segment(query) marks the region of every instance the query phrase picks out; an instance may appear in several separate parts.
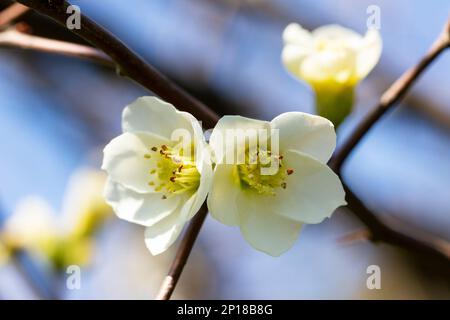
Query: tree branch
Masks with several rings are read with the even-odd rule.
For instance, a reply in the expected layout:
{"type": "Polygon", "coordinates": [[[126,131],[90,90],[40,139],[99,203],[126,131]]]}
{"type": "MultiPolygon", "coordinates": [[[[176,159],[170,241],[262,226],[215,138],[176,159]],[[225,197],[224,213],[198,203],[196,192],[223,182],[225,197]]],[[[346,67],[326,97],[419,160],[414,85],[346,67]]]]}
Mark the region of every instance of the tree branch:
{"type": "Polygon", "coordinates": [[[11,27],[0,33],[0,46],[9,47],[18,47],[24,49],[34,50],[43,52],[60,54],[67,56],[80,58],[89,60],[96,63],[109,67],[114,68],[115,64],[109,57],[101,51],[91,47],[72,43],[30,35],[19,31],[16,27],[11,27]]]}
{"type": "Polygon", "coordinates": [[[194,217],[186,230],[185,234],[181,241],[176,254],[169,271],[162,284],[159,292],[156,297],[156,300],[169,300],[177,284],[191,251],[202,226],[208,211],[206,204],[205,202],[202,207],[194,217]]]}
{"type": "Polygon", "coordinates": [[[418,230],[413,230],[412,229],[393,221],[386,221],[372,213],[356,195],[344,184],[344,188],[346,192],[346,197],[349,204],[349,207],[357,218],[368,227],[369,239],[374,242],[384,242],[400,248],[413,248],[413,253],[425,259],[426,261],[431,260],[436,263],[440,270],[450,277],[450,243],[447,241],[431,234],[418,230]]]}
{"type": "Polygon", "coordinates": [[[17,3],[15,3],[0,12],[0,29],[6,27],[12,22],[19,17],[25,13],[29,10],[29,8],[21,4],[17,3]]]}
{"type": "MultiPolygon", "coordinates": [[[[219,117],[211,110],[174,84],[133,52],[111,34],[83,15],[81,29],[72,31],[106,53],[118,65],[123,73],[153,92],[181,109],[192,113],[196,118],[201,119],[206,127],[213,127],[219,117]]],[[[336,153],[334,158],[329,162],[330,167],[339,173],[342,165],[355,146],[359,143],[365,134],[394,104],[400,100],[419,76],[449,44],[450,21],[446,28],[446,33],[442,33],[430,50],[418,64],[407,72],[390,87],[382,97],[379,104],[361,123],[350,137],[336,153]]],[[[430,244],[399,232],[379,219],[364,206],[362,202],[348,189],[349,195],[349,206],[357,217],[373,232],[378,236],[377,240],[386,242],[412,250],[417,250],[427,255],[431,254],[435,248],[429,248],[430,244]]],[[[207,213],[207,209],[202,209],[192,220],[181,242],[175,259],[158,296],[161,299],[169,299],[174,289],[205,218],[207,213]]],[[[55,20],[64,25],[67,18],[66,9],[69,4],[65,1],[57,1],[16,0],[55,20]]],[[[440,253],[432,254],[433,257],[442,257],[442,261],[448,265],[450,261],[447,255],[440,253]]]]}

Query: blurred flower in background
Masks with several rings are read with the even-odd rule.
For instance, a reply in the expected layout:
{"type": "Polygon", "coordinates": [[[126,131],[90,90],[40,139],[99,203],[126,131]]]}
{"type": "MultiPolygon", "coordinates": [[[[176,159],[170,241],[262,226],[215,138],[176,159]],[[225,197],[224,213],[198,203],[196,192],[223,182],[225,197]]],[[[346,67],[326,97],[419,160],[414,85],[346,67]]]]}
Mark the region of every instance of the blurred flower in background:
{"type": "Polygon", "coordinates": [[[351,113],[354,102],[354,90],[359,81],[366,77],[375,66],[381,56],[382,42],[379,32],[373,28],[368,30],[364,37],[349,29],[336,25],[328,25],[319,27],[310,33],[295,22],[287,26],[283,33],[284,47],[282,53],[282,60],[287,70],[296,77],[305,81],[314,89],[316,101],[316,110],[318,114],[331,120],[337,127],[351,113]]]}
{"type": "Polygon", "coordinates": [[[62,271],[70,265],[77,265],[82,266],[88,264],[92,256],[95,234],[110,215],[111,209],[102,198],[102,192],[107,176],[101,171],[83,168],[74,173],[70,180],[64,197],[63,212],[58,216],[45,200],[37,196],[30,196],[20,201],[16,209],[6,222],[1,233],[1,238],[6,251],[11,254],[18,250],[28,250],[46,260],[57,271],[62,271]]]}

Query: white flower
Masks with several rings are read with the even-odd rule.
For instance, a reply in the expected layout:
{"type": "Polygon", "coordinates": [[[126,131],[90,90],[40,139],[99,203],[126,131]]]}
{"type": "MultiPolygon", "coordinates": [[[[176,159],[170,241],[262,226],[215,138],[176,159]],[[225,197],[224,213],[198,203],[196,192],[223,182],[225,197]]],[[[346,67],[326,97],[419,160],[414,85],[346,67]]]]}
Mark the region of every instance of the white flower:
{"type": "Polygon", "coordinates": [[[311,32],[304,29],[298,24],[292,23],[286,27],[283,34],[283,38],[285,45],[282,54],[282,60],[287,69],[295,76],[306,81],[314,86],[324,82],[332,82],[340,84],[354,85],[365,77],[374,67],[377,63],[380,57],[382,48],[382,42],[378,31],[373,28],[368,30],[364,37],[349,29],[336,25],[331,25],[323,26],[311,32]]]}
{"type": "Polygon", "coordinates": [[[368,30],[364,37],[349,29],[336,25],[323,26],[311,32],[304,29],[295,22],[286,27],[283,33],[284,47],[282,53],[282,61],[286,69],[296,77],[308,83],[314,90],[316,94],[316,106],[318,114],[327,118],[338,126],[351,111],[354,101],[354,87],[375,67],[381,55],[382,47],[382,42],[379,32],[373,28],[368,30]]]}
{"type": "Polygon", "coordinates": [[[335,148],[336,139],[333,124],[324,118],[299,112],[288,112],[280,115],[270,122],[255,120],[238,116],[225,116],[218,122],[211,135],[210,144],[217,161],[211,190],[208,199],[208,207],[213,217],[225,224],[231,226],[238,225],[244,237],[254,248],[277,257],[291,247],[296,239],[303,224],[315,224],[330,216],[337,207],[346,204],[344,191],[339,178],[326,164],[335,148]],[[269,135],[271,147],[268,142],[259,139],[256,150],[248,148],[250,139],[239,139],[231,147],[222,141],[229,131],[254,129],[279,133],[279,152],[273,148],[276,137],[274,134],[269,135]],[[245,161],[240,164],[227,163],[224,159],[231,153],[239,155],[244,149],[245,161]],[[262,175],[262,169],[276,163],[276,173],[271,175],[262,175]],[[260,159],[256,164],[251,162],[255,155],[260,159]],[[270,164],[261,160],[268,157],[270,164]]]}
{"type": "Polygon", "coordinates": [[[200,124],[192,115],[176,110],[172,105],[153,97],[142,97],[124,109],[122,120],[123,134],[111,141],[105,148],[102,168],[107,171],[109,176],[105,190],[105,198],[120,218],[146,227],[145,242],[151,253],[155,255],[163,252],[176,240],[186,222],[195,215],[205,200],[211,184],[212,172],[208,149],[200,124]],[[187,134],[182,140],[174,139],[176,133],[187,134]]]}

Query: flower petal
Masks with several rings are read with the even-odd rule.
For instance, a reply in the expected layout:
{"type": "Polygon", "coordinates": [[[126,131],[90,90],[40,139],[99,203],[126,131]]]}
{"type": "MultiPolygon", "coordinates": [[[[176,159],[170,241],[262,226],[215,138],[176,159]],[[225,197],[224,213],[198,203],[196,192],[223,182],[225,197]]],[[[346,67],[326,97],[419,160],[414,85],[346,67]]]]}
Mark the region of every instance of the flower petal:
{"type": "Polygon", "coordinates": [[[105,148],[102,169],[107,171],[112,180],[121,184],[125,187],[141,193],[153,192],[153,188],[148,185],[151,176],[150,172],[155,166],[153,159],[146,159],[144,156],[151,153],[152,146],[159,146],[168,142],[168,140],[154,134],[138,132],[132,133],[127,132],[112,140],[105,148]]]}
{"type": "Polygon", "coordinates": [[[200,160],[201,164],[196,166],[200,174],[200,183],[198,188],[195,194],[195,200],[192,205],[189,215],[188,214],[189,219],[193,217],[199,210],[205,201],[211,188],[213,180],[213,173],[211,161],[209,156],[209,152],[207,153],[201,153],[202,159],[200,160]]]}
{"type": "Polygon", "coordinates": [[[291,23],[284,29],[282,37],[285,44],[293,44],[298,46],[309,47],[312,45],[312,37],[311,32],[301,27],[299,24],[295,23],[291,23]]]}
{"type": "Polygon", "coordinates": [[[147,247],[153,255],[157,255],[165,251],[176,241],[188,219],[188,216],[195,200],[195,194],[186,201],[182,201],[183,203],[171,214],[156,224],[145,229],[145,242],[147,247]]]}
{"type": "Polygon", "coordinates": [[[316,52],[306,57],[300,67],[299,76],[314,87],[325,82],[328,85],[335,83],[340,84],[352,85],[357,82],[356,69],[357,51],[350,48],[342,47],[334,50],[327,50],[316,52]]]}
{"type": "Polygon", "coordinates": [[[382,50],[382,40],[378,30],[374,29],[369,29],[366,34],[361,43],[360,47],[358,51],[357,64],[357,73],[359,78],[361,79],[365,78],[378,62],[380,58],[382,50]]]}
{"type": "Polygon", "coordinates": [[[345,198],[345,193],[339,178],[328,166],[305,154],[291,150],[285,154],[283,159],[287,168],[292,169],[293,173],[287,176],[286,185],[286,189],[279,189],[276,195],[276,201],[273,206],[275,211],[282,216],[302,222],[312,224],[319,223],[324,219],[331,216],[335,209],[340,206],[346,205],[345,198]]]}
{"type": "Polygon", "coordinates": [[[330,158],[336,146],[336,136],[333,124],[327,119],[322,117],[300,112],[287,112],[278,116],[271,121],[271,127],[274,129],[279,129],[279,142],[280,151],[291,149],[310,155],[325,164],[330,158]]]}
{"type": "Polygon", "coordinates": [[[37,196],[27,196],[19,202],[14,212],[7,220],[3,228],[3,235],[9,239],[13,239],[16,244],[26,247],[39,248],[39,245],[48,238],[56,237],[58,233],[58,225],[55,213],[48,203],[43,199],[37,196]]]}
{"type": "Polygon", "coordinates": [[[127,221],[145,226],[152,226],[168,216],[177,209],[180,201],[180,197],[169,197],[163,200],[161,194],[157,193],[152,193],[140,194],[124,187],[108,178],[105,188],[104,193],[105,200],[114,210],[118,217],[127,221]]]}
{"type": "Polygon", "coordinates": [[[282,61],[287,70],[294,74],[294,75],[299,76],[300,66],[304,58],[308,56],[312,52],[313,40],[310,32],[302,28],[299,24],[291,23],[284,29],[283,34],[283,40],[285,45],[282,52],[282,61]]]}
{"type": "Polygon", "coordinates": [[[124,132],[150,132],[168,139],[170,139],[174,130],[179,129],[185,129],[192,133],[191,122],[171,104],[157,98],[157,97],[148,96],[146,97],[141,97],[125,108],[122,115],[122,127],[124,132]]]}
{"type": "Polygon", "coordinates": [[[249,130],[261,130],[259,129],[270,130],[270,122],[238,116],[223,116],[218,122],[212,132],[210,138],[209,143],[217,163],[223,162],[228,156],[225,159],[226,152],[233,152],[235,156],[237,151],[246,146],[238,146],[234,141],[232,146],[228,145],[229,141],[229,133],[238,134],[241,132],[245,133],[249,130]]]}
{"type": "Polygon", "coordinates": [[[362,36],[356,32],[350,29],[334,24],[325,25],[318,28],[311,32],[314,39],[314,41],[333,41],[337,40],[346,42],[347,46],[356,49],[362,39],[362,36]]]}
{"type": "Polygon", "coordinates": [[[213,217],[222,223],[231,226],[239,224],[239,217],[236,200],[241,190],[240,188],[234,172],[235,166],[228,164],[220,164],[215,167],[212,186],[208,198],[208,208],[212,216],[213,217]]]}
{"type": "Polygon", "coordinates": [[[300,77],[300,67],[305,58],[310,54],[310,50],[296,45],[288,44],[283,47],[281,59],[285,68],[295,76],[300,77]]]}
{"type": "Polygon", "coordinates": [[[278,256],[290,248],[294,243],[297,238],[301,228],[302,223],[280,216],[273,211],[273,206],[270,205],[270,197],[260,195],[250,192],[240,193],[240,195],[237,200],[237,204],[240,214],[240,229],[245,239],[256,249],[273,256],[278,256]]]}

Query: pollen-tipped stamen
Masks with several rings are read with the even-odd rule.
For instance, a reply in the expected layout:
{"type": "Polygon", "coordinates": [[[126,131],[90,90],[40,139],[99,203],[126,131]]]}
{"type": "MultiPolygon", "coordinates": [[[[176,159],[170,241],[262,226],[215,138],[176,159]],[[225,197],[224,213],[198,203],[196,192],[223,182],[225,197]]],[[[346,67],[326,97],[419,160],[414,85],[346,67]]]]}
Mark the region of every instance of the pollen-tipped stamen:
{"type": "MultiPolygon", "coordinates": [[[[186,156],[185,157],[183,148],[171,147],[167,145],[162,145],[158,147],[154,146],[149,149],[153,152],[153,157],[149,154],[144,155],[144,159],[152,159],[156,158],[155,162],[156,168],[150,170],[151,179],[148,184],[150,186],[155,186],[154,191],[163,193],[163,200],[173,194],[178,194],[195,191],[198,187],[200,182],[200,174],[197,169],[193,156],[186,156]]],[[[195,153],[191,152],[192,155],[195,153]]]]}

